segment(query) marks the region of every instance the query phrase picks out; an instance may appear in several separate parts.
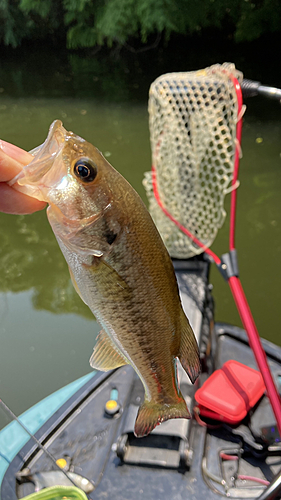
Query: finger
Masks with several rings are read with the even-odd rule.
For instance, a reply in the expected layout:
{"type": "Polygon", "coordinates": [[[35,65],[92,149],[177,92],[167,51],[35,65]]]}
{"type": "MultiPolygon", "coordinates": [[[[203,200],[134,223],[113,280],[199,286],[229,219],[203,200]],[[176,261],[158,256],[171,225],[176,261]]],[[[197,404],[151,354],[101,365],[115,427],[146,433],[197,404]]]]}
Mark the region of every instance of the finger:
{"type": "Polygon", "coordinates": [[[23,166],[31,162],[34,157],[29,153],[11,144],[4,141],[0,140],[0,182],[5,182],[9,181],[22,170],[23,166]]]}
{"type": "Polygon", "coordinates": [[[12,214],[29,214],[43,209],[46,207],[46,203],[36,199],[14,190],[13,188],[9,186],[5,183],[0,183],[0,211],[5,213],[12,214]]]}
{"type": "Polygon", "coordinates": [[[8,142],[1,140],[0,141],[0,148],[9,156],[23,165],[25,165],[29,163],[33,158],[33,156],[28,152],[8,142]]]}

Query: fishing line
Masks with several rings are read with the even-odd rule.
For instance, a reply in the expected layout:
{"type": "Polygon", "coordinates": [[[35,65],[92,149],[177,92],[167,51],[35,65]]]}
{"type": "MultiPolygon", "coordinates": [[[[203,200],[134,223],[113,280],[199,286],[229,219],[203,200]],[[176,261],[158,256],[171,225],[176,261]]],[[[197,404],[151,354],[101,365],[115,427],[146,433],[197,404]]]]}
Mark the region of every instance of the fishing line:
{"type": "Polygon", "coordinates": [[[25,432],[30,436],[40,449],[40,450],[44,452],[52,462],[56,469],[63,473],[64,475],[74,486],[79,488],[75,482],[72,478],[70,478],[66,471],[59,467],[59,466],[56,462],[55,458],[44,446],[28,429],[19,419],[13,412],[4,402],[1,398],[0,403],[4,409],[14,421],[16,421],[25,432]]]}

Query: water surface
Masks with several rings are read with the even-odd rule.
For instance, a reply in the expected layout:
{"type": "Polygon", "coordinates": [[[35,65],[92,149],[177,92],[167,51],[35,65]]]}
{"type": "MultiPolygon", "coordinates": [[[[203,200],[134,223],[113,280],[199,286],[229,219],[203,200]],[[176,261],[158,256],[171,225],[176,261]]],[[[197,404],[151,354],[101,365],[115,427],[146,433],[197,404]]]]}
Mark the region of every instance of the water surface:
{"type": "MultiPolygon", "coordinates": [[[[73,289],[66,265],[46,218],[45,211],[27,216],[0,215],[0,396],[18,414],[55,390],[90,371],[88,362],[99,327],[92,315],[73,289]]],[[[143,173],[150,168],[150,153],[146,97],[148,88],[146,79],[141,88],[141,72],[135,69],[131,79],[126,73],[126,67],[116,68],[111,76],[103,77],[106,71],[105,65],[96,69],[81,65],[77,59],[71,65],[78,64],[81,83],[79,88],[77,72],[75,79],[67,71],[54,73],[55,87],[47,78],[45,93],[41,65],[37,73],[33,67],[33,90],[26,83],[27,70],[19,66],[3,66],[0,101],[0,137],[28,150],[44,142],[50,123],[55,119],[61,119],[65,126],[97,146],[107,158],[128,180],[145,200],[142,184],[143,173]],[[82,82],[86,75],[93,83],[93,92],[89,96],[89,87],[82,82]],[[61,95],[65,83],[66,96],[61,95]],[[122,74],[121,86],[117,81],[122,74]]],[[[243,144],[237,218],[237,245],[241,278],[261,336],[281,345],[279,326],[279,306],[281,271],[280,259],[281,253],[281,142],[280,107],[272,103],[265,104],[260,100],[250,104],[244,125],[243,144]]],[[[216,319],[240,325],[240,321],[227,285],[215,268],[211,274],[216,302],[216,319]]],[[[212,247],[219,255],[227,250],[227,225],[224,225],[212,247]]]]}

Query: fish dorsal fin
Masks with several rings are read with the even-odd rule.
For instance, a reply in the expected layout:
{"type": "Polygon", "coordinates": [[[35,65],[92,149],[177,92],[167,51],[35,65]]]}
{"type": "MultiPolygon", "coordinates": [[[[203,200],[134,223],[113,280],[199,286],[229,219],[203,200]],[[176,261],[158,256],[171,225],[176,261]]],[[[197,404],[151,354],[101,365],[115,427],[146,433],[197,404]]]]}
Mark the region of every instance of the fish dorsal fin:
{"type": "Polygon", "coordinates": [[[91,367],[102,371],[106,371],[117,368],[129,363],[124,356],[118,351],[108,335],[104,330],[101,330],[97,338],[97,341],[92,355],[90,359],[90,363],[91,367]]]}
{"type": "Polygon", "coordinates": [[[83,302],[87,305],[83,297],[82,296],[77,284],[76,280],[75,279],[72,271],[70,267],[68,266],[71,279],[73,286],[75,290],[83,302]]]}
{"type": "Polygon", "coordinates": [[[177,355],[180,361],[182,366],[186,372],[190,379],[193,384],[201,372],[201,368],[199,351],[196,339],[187,317],[186,317],[183,312],[181,322],[181,340],[179,352],[177,355]]]}

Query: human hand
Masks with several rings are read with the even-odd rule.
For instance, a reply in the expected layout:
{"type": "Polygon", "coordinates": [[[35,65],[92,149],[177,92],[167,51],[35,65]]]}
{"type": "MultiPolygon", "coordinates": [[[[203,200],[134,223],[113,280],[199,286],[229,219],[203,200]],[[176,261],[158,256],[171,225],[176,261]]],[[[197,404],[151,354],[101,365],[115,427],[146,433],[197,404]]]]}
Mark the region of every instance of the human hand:
{"type": "Polygon", "coordinates": [[[0,140],[0,212],[12,214],[29,214],[45,208],[46,203],[26,195],[16,190],[14,186],[10,187],[7,183],[16,176],[22,169],[26,165],[31,162],[33,156],[29,153],[7,142],[0,140]]]}

